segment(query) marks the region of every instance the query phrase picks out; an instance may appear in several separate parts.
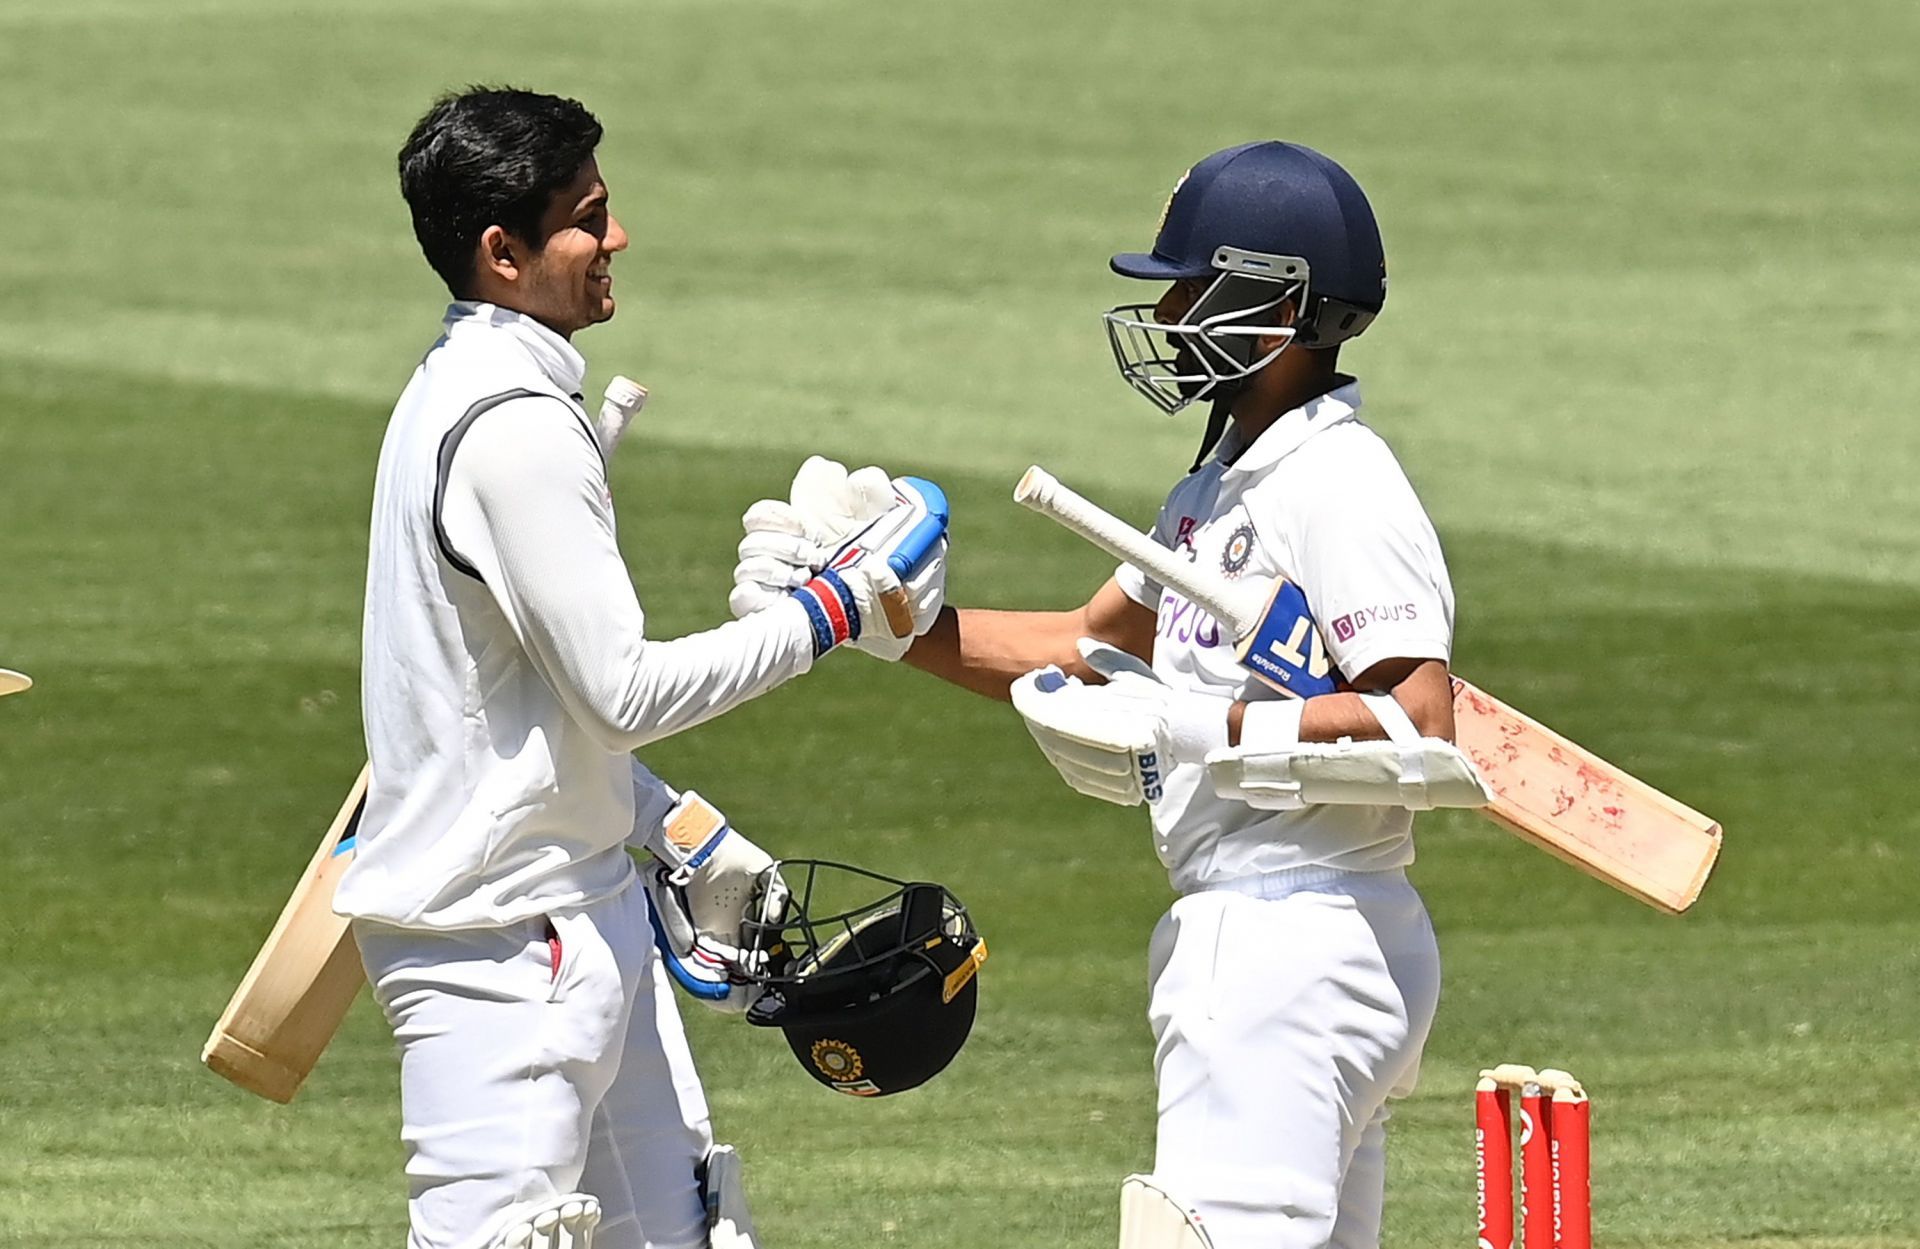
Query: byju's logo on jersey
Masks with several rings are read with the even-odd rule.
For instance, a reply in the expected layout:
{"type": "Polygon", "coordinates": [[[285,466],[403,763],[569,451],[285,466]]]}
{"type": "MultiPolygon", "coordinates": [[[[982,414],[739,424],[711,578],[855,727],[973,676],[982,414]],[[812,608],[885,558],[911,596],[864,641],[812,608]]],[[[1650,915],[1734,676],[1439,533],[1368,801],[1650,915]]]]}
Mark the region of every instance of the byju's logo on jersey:
{"type": "Polygon", "coordinates": [[[1210,649],[1220,646],[1220,632],[1217,620],[1190,601],[1170,591],[1163,590],[1157,621],[1156,635],[1181,644],[1191,643],[1197,647],[1210,649]]]}
{"type": "Polygon", "coordinates": [[[1255,531],[1250,522],[1244,522],[1232,531],[1223,549],[1220,564],[1221,570],[1228,578],[1237,578],[1249,565],[1255,546],[1255,531]]]}
{"type": "Polygon", "coordinates": [[[1418,618],[1417,606],[1411,602],[1401,604],[1392,604],[1363,608],[1348,615],[1343,615],[1334,619],[1330,624],[1336,639],[1343,642],[1350,640],[1370,623],[1385,622],[1411,621],[1418,618]]]}

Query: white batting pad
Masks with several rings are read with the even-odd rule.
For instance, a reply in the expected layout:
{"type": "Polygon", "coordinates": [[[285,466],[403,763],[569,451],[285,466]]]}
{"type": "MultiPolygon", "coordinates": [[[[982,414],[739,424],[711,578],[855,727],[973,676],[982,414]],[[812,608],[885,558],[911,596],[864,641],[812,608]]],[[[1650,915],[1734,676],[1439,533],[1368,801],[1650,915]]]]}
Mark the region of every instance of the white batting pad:
{"type": "Polygon", "coordinates": [[[591,1249],[595,1229],[602,1218],[598,1200],[589,1194],[575,1192],[528,1205],[517,1212],[496,1239],[494,1249],[591,1249]]]}
{"type": "Polygon", "coordinates": [[[1126,1178],[1122,1186],[1119,1249],[1212,1249],[1212,1244],[1198,1215],[1163,1189],[1152,1176],[1135,1174],[1126,1178]]]}

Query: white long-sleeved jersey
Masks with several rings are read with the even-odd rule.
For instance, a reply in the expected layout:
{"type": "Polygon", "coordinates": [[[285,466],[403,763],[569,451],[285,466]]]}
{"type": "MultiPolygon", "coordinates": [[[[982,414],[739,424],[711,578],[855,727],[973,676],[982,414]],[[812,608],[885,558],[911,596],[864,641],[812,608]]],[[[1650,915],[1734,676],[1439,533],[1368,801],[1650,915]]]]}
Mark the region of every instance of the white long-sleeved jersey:
{"type": "Polygon", "coordinates": [[[629,885],[634,869],[622,846],[631,832],[659,821],[673,794],[627,754],[640,745],[698,724],[810,668],[813,637],[804,609],[791,602],[683,639],[647,641],[644,614],[618,550],[605,462],[578,394],[585,363],[568,342],[527,316],[484,303],[454,303],[437,340],[396,404],[382,448],[375,485],[363,633],[362,709],[372,776],[355,860],[337,888],[338,912],[398,926],[442,929],[502,925],[605,897],[629,885]]]}

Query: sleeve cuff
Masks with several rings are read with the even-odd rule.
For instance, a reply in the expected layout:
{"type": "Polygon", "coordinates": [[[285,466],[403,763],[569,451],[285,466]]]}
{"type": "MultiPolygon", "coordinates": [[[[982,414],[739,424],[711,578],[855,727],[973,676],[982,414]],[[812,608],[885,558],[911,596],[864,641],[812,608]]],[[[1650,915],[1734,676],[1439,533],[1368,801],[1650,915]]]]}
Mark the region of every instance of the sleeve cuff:
{"type": "Polygon", "coordinates": [[[1132,564],[1124,563],[1117,567],[1113,579],[1122,592],[1132,601],[1141,606],[1157,613],[1162,588],[1132,564]]]}
{"type": "Polygon", "coordinates": [[[1450,664],[1450,646],[1445,639],[1396,636],[1384,636],[1378,639],[1369,638],[1364,645],[1349,649],[1332,657],[1340,671],[1350,680],[1385,659],[1436,660],[1450,664]]]}
{"type": "Polygon", "coordinates": [[[635,803],[635,820],[626,842],[629,846],[644,850],[661,827],[667,815],[678,801],[680,794],[671,786],[656,776],[636,758],[631,763],[632,784],[635,803]]]}
{"type": "Polygon", "coordinates": [[[810,671],[816,658],[814,625],[810,614],[797,598],[790,596],[768,607],[762,612],[778,621],[779,634],[785,640],[789,653],[796,659],[796,673],[803,674],[810,671]]]}

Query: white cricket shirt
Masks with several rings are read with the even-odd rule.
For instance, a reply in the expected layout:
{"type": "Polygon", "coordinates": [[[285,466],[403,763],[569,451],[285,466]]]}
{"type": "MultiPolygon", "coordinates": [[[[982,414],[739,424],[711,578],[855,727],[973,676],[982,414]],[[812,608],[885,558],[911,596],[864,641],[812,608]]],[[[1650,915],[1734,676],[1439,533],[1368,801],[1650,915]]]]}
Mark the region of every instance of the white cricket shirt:
{"type": "MultiPolygon", "coordinates": [[[[1155,540],[1230,578],[1265,579],[1283,575],[1302,588],[1337,669],[1352,678],[1384,658],[1450,659],[1454,601],[1437,534],[1387,443],[1358,420],[1359,384],[1352,381],[1286,414],[1245,447],[1231,427],[1213,458],[1173,488],[1153,528],[1155,540]]],[[[1412,812],[1396,807],[1318,805],[1291,812],[1268,812],[1217,797],[1201,764],[1172,767],[1152,812],[1156,851],[1182,893],[1244,876],[1310,865],[1371,872],[1401,867],[1413,861],[1412,812]]],[[[1128,564],[1115,577],[1127,596],[1158,613],[1153,666],[1162,679],[1179,688],[1253,701],[1283,697],[1252,677],[1233,657],[1233,639],[1208,613],[1128,564]]]]}
{"type": "Polygon", "coordinates": [[[495,926],[593,902],[625,888],[635,876],[623,842],[657,824],[674,795],[628,756],[631,749],[699,723],[810,668],[814,646],[804,610],[790,601],[688,638],[649,642],[642,609],[618,549],[605,461],[579,396],[585,362],[567,341],[530,318],[490,304],[451,304],[443,330],[396,404],[382,448],[375,483],[363,632],[362,708],[372,775],[356,856],[335,893],[338,913],[397,926],[442,929],[495,926]]]}

